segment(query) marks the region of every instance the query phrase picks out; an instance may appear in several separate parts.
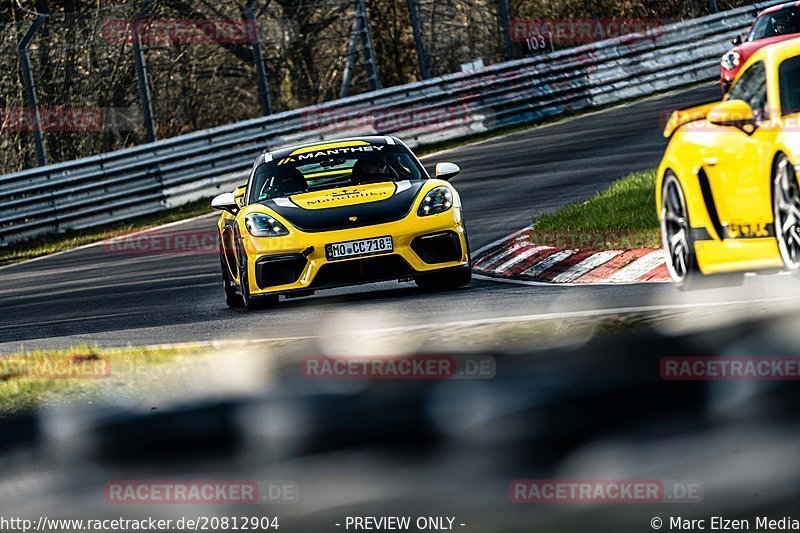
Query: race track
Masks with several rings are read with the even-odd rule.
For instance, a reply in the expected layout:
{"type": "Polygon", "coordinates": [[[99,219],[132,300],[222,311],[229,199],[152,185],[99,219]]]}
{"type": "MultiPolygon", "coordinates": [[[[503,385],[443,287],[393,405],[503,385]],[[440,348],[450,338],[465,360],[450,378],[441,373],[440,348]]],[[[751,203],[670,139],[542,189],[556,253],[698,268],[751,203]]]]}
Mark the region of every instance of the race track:
{"type": "MultiPolygon", "coordinates": [[[[27,348],[93,344],[114,346],[131,344],[144,345],[232,338],[279,338],[316,335],[320,327],[346,311],[362,317],[360,325],[396,326],[410,324],[426,324],[545,313],[549,311],[607,309],[648,305],[658,294],[675,291],[670,285],[605,286],[585,287],[525,286],[479,280],[468,290],[431,294],[422,293],[411,284],[387,284],[318,293],[315,297],[283,302],[276,308],[256,313],[227,309],[223,301],[217,256],[211,253],[196,255],[111,255],[102,244],[0,269],[0,299],[5,316],[0,327],[0,354],[27,348]]],[[[713,100],[719,94],[717,85],[676,93],[453,150],[424,159],[427,167],[445,159],[460,164],[464,172],[453,181],[462,195],[474,250],[529,224],[534,211],[547,211],[591,195],[627,173],[656,166],[666,143],[660,133],[667,111],[713,100]]],[[[216,223],[213,215],[180,224],[172,230],[209,229],[216,223]]],[[[719,298],[733,298],[730,293],[720,292],[719,298]]]]}

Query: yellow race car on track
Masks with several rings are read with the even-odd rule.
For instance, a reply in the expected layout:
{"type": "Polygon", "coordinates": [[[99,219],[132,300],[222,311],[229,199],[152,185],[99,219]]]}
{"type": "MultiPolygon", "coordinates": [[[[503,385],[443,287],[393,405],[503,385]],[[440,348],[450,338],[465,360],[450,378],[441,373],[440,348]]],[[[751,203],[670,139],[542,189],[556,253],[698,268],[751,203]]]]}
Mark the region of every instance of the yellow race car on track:
{"type": "Polygon", "coordinates": [[[800,189],[797,178],[800,160],[800,38],[764,47],[750,57],[736,77],[724,101],[673,113],[664,134],[671,139],[658,172],[656,198],[667,265],[673,279],[681,288],[690,288],[704,275],[739,283],[744,272],[775,269],[800,270],[800,189]]]}
{"type": "Polygon", "coordinates": [[[250,309],[275,303],[280,295],[291,297],[312,295],[316,290],[382,281],[414,281],[424,289],[465,287],[471,283],[470,257],[460,198],[455,188],[446,181],[461,171],[454,163],[439,163],[436,168],[436,180],[430,177],[418,159],[402,141],[393,137],[365,137],[300,146],[261,155],[253,166],[247,185],[215,198],[211,207],[224,211],[218,223],[221,244],[220,260],[227,304],[232,307],[244,306],[250,309]]]}

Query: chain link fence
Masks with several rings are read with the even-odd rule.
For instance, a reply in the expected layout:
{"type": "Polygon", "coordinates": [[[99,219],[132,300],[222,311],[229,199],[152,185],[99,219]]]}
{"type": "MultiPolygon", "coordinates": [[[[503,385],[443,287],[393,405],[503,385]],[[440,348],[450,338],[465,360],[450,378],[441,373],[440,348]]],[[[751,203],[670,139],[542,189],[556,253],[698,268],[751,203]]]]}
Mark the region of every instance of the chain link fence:
{"type": "Polygon", "coordinates": [[[499,3],[482,0],[419,0],[420,21],[431,75],[436,76],[459,71],[462,65],[480,59],[486,64],[493,64],[505,59],[503,48],[503,33],[497,30],[501,21],[498,11],[499,3]]]}

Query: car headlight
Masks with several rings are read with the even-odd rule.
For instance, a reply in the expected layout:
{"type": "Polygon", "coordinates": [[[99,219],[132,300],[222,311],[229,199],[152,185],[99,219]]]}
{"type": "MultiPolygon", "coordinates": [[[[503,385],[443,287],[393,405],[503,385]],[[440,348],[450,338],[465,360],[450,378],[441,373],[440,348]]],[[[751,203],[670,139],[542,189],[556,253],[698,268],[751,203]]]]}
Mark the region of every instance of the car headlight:
{"type": "Polygon", "coordinates": [[[418,216],[427,216],[439,214],[449,210],[454,206],[453,194],[449,188],[444,186],[440,186],[433,189],[425,196],[418,210],[418,216]]]}
{"type": "Polygon", "coordinates": [[[738,66],[739,66],[741,58],[739,52],[735,51],[730,51],[722,57],[721,64],[722,68],[726,70],[732,70],[738,66]]]}
{"type": "Polygon", "coordinates": [[[245,225],[249,233],[255,237],[278,237],[290,234],[286,227],[272,216],[260,213],[251,213],[245,216],[245,225]]]}

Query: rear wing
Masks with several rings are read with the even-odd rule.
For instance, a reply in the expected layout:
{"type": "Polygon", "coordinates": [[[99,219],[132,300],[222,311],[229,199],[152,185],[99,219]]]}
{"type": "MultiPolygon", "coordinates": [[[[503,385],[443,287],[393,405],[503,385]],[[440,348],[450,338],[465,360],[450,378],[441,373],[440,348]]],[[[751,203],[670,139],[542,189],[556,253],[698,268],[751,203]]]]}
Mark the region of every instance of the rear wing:
{"type": "Polygon", "coordinates": [[[664,132],[664,137],[670,138],[677,129],[688,123],[704,119],[707,115],[710,109],[720,102],[713,102],[704,105],[684,110],[679,110],[672,113],[667,122],[664,132]]]}

